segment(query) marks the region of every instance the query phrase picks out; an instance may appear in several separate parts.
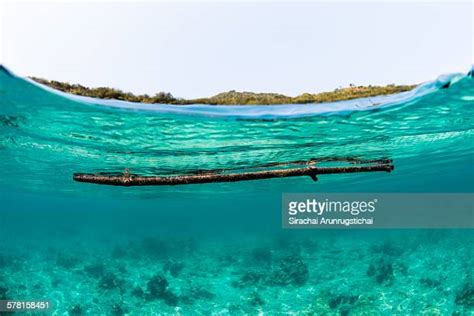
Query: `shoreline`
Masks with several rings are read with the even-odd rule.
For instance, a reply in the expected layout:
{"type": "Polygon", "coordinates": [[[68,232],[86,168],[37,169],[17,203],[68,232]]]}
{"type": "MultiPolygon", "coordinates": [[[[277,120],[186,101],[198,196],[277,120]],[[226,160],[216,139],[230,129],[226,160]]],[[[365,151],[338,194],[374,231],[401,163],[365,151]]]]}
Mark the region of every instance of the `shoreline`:
{"type": "Polygon", "coordinates": [[[152,96],[146,94],[138,95],[113,88],[105,87],[90,88],[83,85],[44,79],[35,77],[28,77],[36,82],[57,90],[75,95],[105,99],[113,99],[139,103],[152,104],[158,103],[165,104],[185,105],[196,104],[219,105],[266,105],[323,103],[386,95],[394,94],[409,91],[418,85],[396,85],[392,84],[384,86],[359,86],[351,85],[348,87],[336,89],[332,91],[316,93],[306,93],[293,97],[288,96],[276,93],[266,93],[240,92],[233,90],[208,97],[192,99],[177,98],[168,92],[159,92],[152,96]]]}

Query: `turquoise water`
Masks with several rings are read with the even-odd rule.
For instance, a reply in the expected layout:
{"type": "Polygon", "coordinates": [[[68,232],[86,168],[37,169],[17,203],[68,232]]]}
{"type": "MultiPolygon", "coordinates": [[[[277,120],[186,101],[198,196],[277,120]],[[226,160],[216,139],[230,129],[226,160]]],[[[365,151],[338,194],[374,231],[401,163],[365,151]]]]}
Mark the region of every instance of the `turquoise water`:
{"type": "Polygon", "coordinates": [[[473,230],[375,230],[289,231],[281,229],[281,192],[474,192],[474,92],[473,77],[461,74],[449,75],[422,85],[413,91],[396,95],[328,104],[227,107],[205,106],[136,105],[126,102],[70,96],[41,86],[0,68],[0,150],[2,173],[0,180],[0,297],[15,299],[50,299],[55,315],[76,314],[98,315],[213,314],[225,315],[269,313],[365,315],[416,314],[439,315],[472,313],[474,308],[473,261],[473,230]],[[270,162],[282,162],[323,157],[392,158],[395,166],[395,172],[320,176],[317,183],[306,177],[242,182],[166,187],[112,187],[73,182],[71,175],[76,172],[122,172],[126,167],[135,174],[164,175],[191,173],[198,170],[231,169],[237,170],[270,162]]]}

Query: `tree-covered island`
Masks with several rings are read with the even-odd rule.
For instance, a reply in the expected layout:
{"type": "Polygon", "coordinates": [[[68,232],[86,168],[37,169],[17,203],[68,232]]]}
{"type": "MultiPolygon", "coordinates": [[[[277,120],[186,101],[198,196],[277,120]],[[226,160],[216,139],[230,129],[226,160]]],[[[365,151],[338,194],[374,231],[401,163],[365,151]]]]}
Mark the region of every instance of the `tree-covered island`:
{"type": "Polygon", "coordinates": [[[232,91],[220,93],[212,97],[193,99],[188,99],[176,98],[170,93],[160,92],[152,96],[146,94],[140,95],[135,95],[129,92],[124,92],[118,89],[105,87],[90,88],[77,84],[71,84],[57,81],[31,77],[31,79],[39,83],[61,91],[77,95],[106,99],[115,99],[133,102],[148,103],[160,103],[184,105],[189,104],[232,105],[251,105],[296,104],[319,103],[345,100],[391,94],[407,91],[412,89],[417,85],[394,85],[394,84],[383,86],[356,86],[352,85],[349,87],[336,89],[330,92],[314,93],[306,93],[293,97],[275,93],[265,93],[243,92],[232,91]]]}

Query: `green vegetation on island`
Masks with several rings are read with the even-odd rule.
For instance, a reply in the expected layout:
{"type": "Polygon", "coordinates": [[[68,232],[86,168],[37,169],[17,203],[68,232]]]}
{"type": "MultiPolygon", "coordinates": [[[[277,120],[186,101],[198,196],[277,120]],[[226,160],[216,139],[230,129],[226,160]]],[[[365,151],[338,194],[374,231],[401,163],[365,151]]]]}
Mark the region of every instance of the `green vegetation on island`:
{"type": "Polygon", "coordinates": [[[32,77],[30,78],[39,83],[61,91],[77,95],[106,99],[115,99],[133,102],[148,103],[154,103],[177,104],[181,105],[192,104],[227,105],[250,105],[297,104],[318,103],[338,101],[392,94],[407,91],[412,89],[417,85],[395,85],[393,84],[385,86],[359,86],[351,85],[350,87],[334,89],[334,91],[311,94],[312,93],[305,93],[295,97],[286,96],[282,94],[272,93],[239,92],[232,90],[228,92],[221,93],[211,97],[194,99],[184,99],[174,97],[171,93],[165,92],[160,92],[152,96],[145,94],[139,95],[135,95],[129,92],[124,92],[118,89],[105,87],[91,88],[80,85],[32,77]]]}

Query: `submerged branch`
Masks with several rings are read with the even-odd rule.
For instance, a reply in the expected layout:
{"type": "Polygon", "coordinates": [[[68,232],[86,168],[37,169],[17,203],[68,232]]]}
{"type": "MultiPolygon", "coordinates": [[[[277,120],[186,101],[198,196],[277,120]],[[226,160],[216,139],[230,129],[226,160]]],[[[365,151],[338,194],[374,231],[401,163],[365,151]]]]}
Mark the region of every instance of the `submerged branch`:
{"type": "Polygon", "coordinates": [[[94,174],[76,173],[72,176],[75,181],[107,185],[122,186],[133,186],[166,185],[199,184],[205,183],[228,182],[232,182],[278,178],[305,176],[310,176],[315,182],[317,179],[317,175],[326,174],[356,173],[361,172],[375,172],[380,171],[391,172],[394,168],[390,159],[383,162],[368,165],[356,166],[334,167],[321,167],[309,166],[297,168],[260,171],[237,173],[210,173],[191,175],[165,176],[142,176],[130,174],[127,168],[123,175],[112,175],[94,174]]]}

